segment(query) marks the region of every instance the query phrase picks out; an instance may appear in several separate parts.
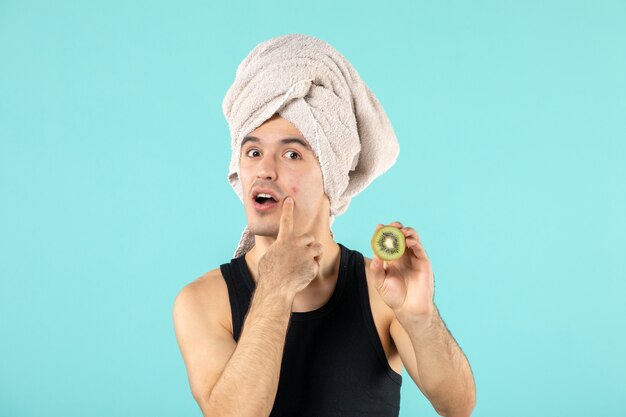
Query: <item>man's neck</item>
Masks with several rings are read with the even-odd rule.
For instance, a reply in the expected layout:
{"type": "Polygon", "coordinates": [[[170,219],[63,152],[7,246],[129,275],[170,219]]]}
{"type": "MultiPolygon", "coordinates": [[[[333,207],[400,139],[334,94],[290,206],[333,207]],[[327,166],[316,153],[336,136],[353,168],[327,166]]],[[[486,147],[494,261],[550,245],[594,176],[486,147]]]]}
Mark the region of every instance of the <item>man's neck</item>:
{"type": "MultiPolygon", "coordinates": [[[[323,283],[336,280],[338,272],[340,259],[340,247],[334,240],[329,231],[327,235],[321,236],[316,236],[316,240],[323,245],[323,253],[320,259],[320,268],[318,274],[311,283],[316,282],[323,283]]],[[[258,280],[258,263],[268,249],[275,240],[273,237],[261,236],[255,236],[255,246],[245,255],[245,259],[252,274],[255,284],[258,280]]]]}

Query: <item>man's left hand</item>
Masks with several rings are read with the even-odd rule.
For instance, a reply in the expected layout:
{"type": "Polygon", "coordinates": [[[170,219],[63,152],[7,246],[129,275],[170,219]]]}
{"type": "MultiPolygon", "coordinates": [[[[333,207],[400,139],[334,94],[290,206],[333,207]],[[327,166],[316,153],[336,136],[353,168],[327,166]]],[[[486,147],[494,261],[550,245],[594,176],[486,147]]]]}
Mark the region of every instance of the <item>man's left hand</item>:
{"type": "MultiPolygon", "coordinates": [[[[394,222],[389,225],[399,228],[406,238],[406,246],[404,254],[398,259],[391,261],[383,261],[375,255],[370,264],[370,269],[373,274],[376,288],[381,295],[384,301],[394,312],[400,322],[407,321],[426,327],[430,325],[435,311],[434,300],[434,276],[430,261],[416,231],[410,227],[405,227],[399,222],[394,222]]],[[[384,225],[378,224],[376,231],[384,225]]]]}

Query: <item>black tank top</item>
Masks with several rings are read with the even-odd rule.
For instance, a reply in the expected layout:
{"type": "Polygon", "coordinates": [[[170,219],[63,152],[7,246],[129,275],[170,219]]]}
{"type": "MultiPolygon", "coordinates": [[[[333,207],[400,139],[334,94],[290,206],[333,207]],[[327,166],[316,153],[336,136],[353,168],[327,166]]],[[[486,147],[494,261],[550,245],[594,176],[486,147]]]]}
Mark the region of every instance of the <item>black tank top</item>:
{"type": "MultiPolygon", "coordinates": [[[[297,416],[302,417],[398,416],[402,376],[390,367],[374,323],[369,301],[363,254],[340,245],[341,254],[338,278],[333,294],[327,303],[314,311],[304,312],[292,312],[286,337],[276,398],[270,416],[275,417],[297,416]]],[[[234,340],[239,340],[246,314],[249,308],[255,285],[243,255],[219,267],[227,284],[232,315],[234,340]]]]}

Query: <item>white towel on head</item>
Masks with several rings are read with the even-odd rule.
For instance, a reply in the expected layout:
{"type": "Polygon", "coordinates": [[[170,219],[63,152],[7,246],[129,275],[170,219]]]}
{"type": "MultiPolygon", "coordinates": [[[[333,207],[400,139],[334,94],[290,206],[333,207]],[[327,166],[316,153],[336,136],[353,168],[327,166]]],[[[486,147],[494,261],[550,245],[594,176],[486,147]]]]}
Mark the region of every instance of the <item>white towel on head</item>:
{"type": "MultiPolygon", "coordinates": [[[[399,152],[399,146],[391,124],[382,106],[347,59],[328,43],[312,36],[300,34],[287,34],[259,43],[237,67],[235,79],[224,98],[222,108],[230,128],[232,155],[227,178],[242,202],[244,197],[239,175],[240,149],[243,138],[276,113],[294,125],[303,135],[316,155],[321,167],[325,191],[330,201],[331,221],[346,210],[351,199],[395,163],[399,152]]],[[[254,237],[246,226],[233,257],[245,254],[254,244],[254,237]]]]}

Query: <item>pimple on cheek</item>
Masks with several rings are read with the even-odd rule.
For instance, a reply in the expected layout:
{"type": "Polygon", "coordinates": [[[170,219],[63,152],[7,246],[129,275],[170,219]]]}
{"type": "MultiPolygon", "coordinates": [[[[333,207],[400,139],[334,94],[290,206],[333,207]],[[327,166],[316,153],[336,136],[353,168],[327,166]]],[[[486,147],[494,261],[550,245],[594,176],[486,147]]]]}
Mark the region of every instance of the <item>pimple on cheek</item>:
{"type": "Polygon", "coordinates": [[[294,187],[291,187],[292,192],[295,194],[297,194],[299,192],[299,188],[296,186],[292,186],[294,187]]]}

